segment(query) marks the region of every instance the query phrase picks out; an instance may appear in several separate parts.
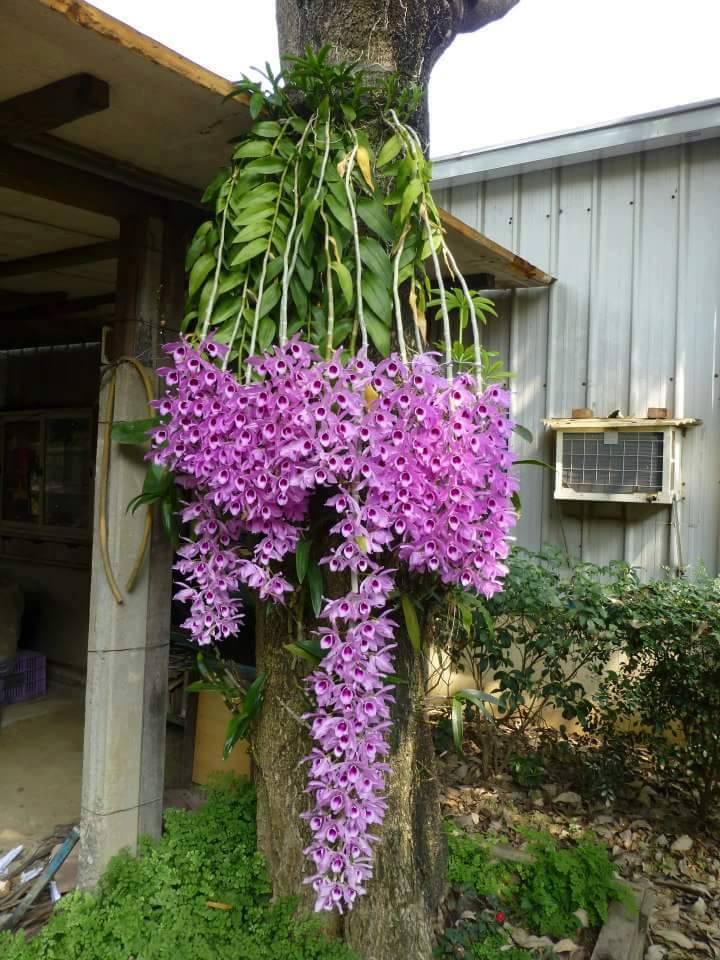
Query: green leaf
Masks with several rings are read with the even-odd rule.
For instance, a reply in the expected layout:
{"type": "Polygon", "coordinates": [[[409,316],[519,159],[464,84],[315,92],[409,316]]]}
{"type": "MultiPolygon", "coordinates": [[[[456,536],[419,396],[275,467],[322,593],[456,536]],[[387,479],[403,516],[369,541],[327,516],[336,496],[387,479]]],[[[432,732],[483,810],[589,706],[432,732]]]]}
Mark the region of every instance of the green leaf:
{"type": "Polygon", "coordinates": [[[241,712],[232,714],[227,726],[223,751],[224,760],[228,758],[238,741],[243,738],[247,728],[248,722],[245,712],[241,712]]]}
{"type": "Polygon", "coordinates": [[[420,628],[416,612],[411,599],[408,595],[403,593],[400,599],[407,633],[414,650],[419,652],[422,646],[422,640],[420,628]]]}
{"type": "MultiPolygon", "coordinates": [[[[241,298],[236,296],[230,296],[216,303],[210,322],[214,327],[218,328],[230,317],[236,317],[241,305],[241,298]]],[[[216,336],[217,332],[214,331],[213,335],[216,336]]]]}
{"type": "Polygon", "coordinates": [[[391,346],[391,340],[389,328],[371,314],[365,313],[364,319],[368,334],[375,347],[381,355],[386,357],[390,354],[391,346]]]}
{"type": "Polygon", "coordinates": [[[320,198],[312,198],[305,208],[303,215],[302,228],[302,234],[304,242],[307,243],[309,237],[311,232],[315,216],[320,205],[320,198]]]}
{"type": "Polygon", "coordinates": [[[360,250],[361,258],[364,264],[377,275],[381,277],[383,282],[388,289],[392,288],[393,278],[392,265],[389,255],[379,242],[375,239],[367,236],[360,237],[360,250]]]}
{"type": "Polygon", "coordinates": [[[307,581],[313,610],[316,617],[320,615],[322,607],[323,578],[322,573],[318,565],[314,563],[310,563],[307,572],[307,581]]]}
{"type": "Polygon", "coordinates": [[[238,191],[239,195],[236,199],[236,208],[238,211],[248,206],[261,200],[266,201],[276,200],[279,192],[279,184],[274,181],[264,181],[245,191],[238,191]]]}
{"type": "Polygon", "coordinates": [[[354,298],[353,293],[353,282],[351,273],[345,264],[340,262],[331,262],[331,268],[338,278],[343,296],[349,306],[351,306],[354,298]]]}
{"type": "MultiPolygon", "coordinates": [[[[247,225],[251,226],[259,220],[268,220],[272,221],[275,213],[275,205],[266,199],[261,198],[243,208],[242,212],[233,220],[233,226],[238,229],[247,225]]],[[[234,237],[233,243],[237,242],[234,237]]]]}
{"type": "Polygon", "coordinates": [[[423,190],[423,183],[418,179],[413,179],[404,190],[400,210],[400,222],[404,223],[407,219],[416,200],[423,190]]]}
{"type": "Polygon", "coordinates": [[[299,584],[304,581],[308,569],[310,558],[310,553],[312,542],[308,540],[302,540],[297,544],[295,555],[296,570],[299,584]]]}
{"type": "Polygon", "coordinates": [[[378,155],[376,165],[379,168],[390,162],[397,156],[400,151],[402,146],[402,142],[398,135],[394,134],[385,142],[378,155]]]}
{"type": "Polygon", "coordinates": [[[259,324],[258,333],[258,347],[261,352],[265,352],[273,341],[277,329],[275,321],[269,316],[265,316],[259,324]]]}
{"type": "Polygon", "coordinates": [[[251,130],[251,132],[254,136],[274,139],[280,135],[281,131],[281,127],[279,123],[275,121],[261,121],[254,124],[251,130]]]}
{"type": "Polygon", "coordinates": [[[318,640],[312,639],[303,639],[292,643],[285,644],[284,648],[298,658],[307,660],[315,667],[324,657],[326,653],[322,649],[318,640]]]}
{"type": "Polygon", "coordinates": [[[492,695],[480,690],[465,688],[457,691],[454,695],[455,699],[462,701],[471,703],[476,706],[484,713],[489,716],[492,716],[492,712],[488,711],[487,704],[495,706],[499,706],[499,700],[492,695]]]}
{"type": "Polygon", "coordinates": [[[530,458],[526,459],[521,459],[515,460],[513,464],[514,466],[523,465],[533,465],[542,467],[547,469],[554,473],[556,469],[556,467],[542,460],[534,458],[530,458]]]}
{"type": "Polygon", "coordinates": [[[206,239],[206,235],[213,225],[211,221],[205,221],[198,228],[187,251],[185,261],[185,271],[188,272],[192,267],[205,248],[206,239]]]}
{"type": "Polygon", "coordinates": [[[327,207],[335,220],[350,233],[353,231],[352,220],[349,212],[346,206],[340,202],[329,192],[325,200],[327,207]]]}
{"type": "Polygon", "coordinates": [[[112,438],[114,442],[122,444],[142,444],[148,441],[148,431],[160,424],[160,420],[157,416],[152,418],[141,419],[130,421],[115,421],[112,426],[112,438]]]}
{"type": "Polygon", "coordinates": [[[513,427],[513,432],[529,443],[533,443],[533,436],[532,432],[521,424],[516,423],[513,427]]]}
{"type": "Polygon", "coordinates": [[[267,156],[271,153],[272,148],[270,143],[266,140],[251,139],[246,141],[238,146],[233,153],[234,159],[252,159],[267,156]]]}
{"type": "Polygon", "coordinates": [[[392,224],[382,203],[375,198],[362,197],[358,199],[356,207],[358,216],[369,229],[382,239],[391,244],[395,238],[392,224]]]}
{"type": "Polygon", "coordinates": [[[250,161],[245,168],[249,172],[260,174],[275,174],[283,171],[285,167],[285,163],[281,160],[275,157],[269,156],[250,161]]]}
{"type": "Polygon", "coordinates": [[[268,220],[257,220],[244,227],[234,238],[233,243],[247,243],[257,238],[266,236],[270,233],[272,225],[268,220]]]}
{"type": "Polygon", "coordinates": [[[262,295],[262,299],[258,315],[261,320],[275,307],[281,298],[281,284],[277,282],[265,287],[262,295]]]}
{"type": "Polygon", "coordinates": [[[264,93],[257,91],[251,95],[249,105],[250,116],[254,119],[256,119],[262,110],[265,102],[264,93]]]}
{"type": "Polygon", "coordinates": [[[463,753],[464,726],[463,711],[463,702],[459,699],[453,698],[451,709],[452,735],[455,748],[459,755],[463,753]]]}
{"type": "Polygon", "coordinates": [[[259,238],[243,246],[233,259],[230,266],[237,266],[250,260],[267,249],[268,244],[265,238],[259,238]]]}
{"type": "Polygon", "coordinates": [[[217,292],[219,297],[226,293],[240,288],[244,282],[246,270],[232,270],[221,276],[217,292]]]}
{"type": "Polygon", "coordinates": [[[161,502],[161,520],[164,532],[173,548],[176,549],[179,543],[180,523],[177,514],[175,498],[171,495],[163,498],[161,502]]]}
{"type": "Polygon", "coordinates": [[[519,493],[516,491],[511,494],[511,502],[519,518],[522,513],[522,504],[521,499],[519,493]]]}
{"type": "Polygon", "coordinates": [[[312,268],[304,263],[302,256],[299,256],[296,265],[296,272],[299,277],[303,287],[308,293],[312,290],[314,279],[314,272],[312,268]]]}
{"type": "Polygon", "coordinates": [[[143,484],[142,493],[146,495],[154,496],[158,498],[164,494],[173,482],[173,477],[171,472],[164,467],[150,462],[146,472],[143,484]]]}
{"type": "Polygon", "coordinates": [[[392,316],[392,303],[390,290],[385,285],[381,277],[372,272],[364,271],[362,278],[362,293],[371,310],[381,322],[389,326],[392,316]]]}
{"type": "Polygon", "coordinates": [[[204,192],[201,199],[201,203],[207,203],[214,198],[228,178],[228,170],[225,167],[216,174],[204,192]]]}
{"type": "Polygon", "coordinates": [[[340,106],[343,113],[348,122],[353,123],[356,118],[356,111],[350,106],[341,102],[340,106]]]}
{"type": "Polygon", "coordinates": [[[396,685],[408,685],[408,679],[397,674],[387,674],[385,678],[387,682],[396,685]]]}
{"type": "Polygon", "coordinates": [[[193,266],[190,273],[188,291],[189,296],[192,297],[202,285],[210,272],[216,266],[216,259],[212,254],[206,253],[198,257],[193,266]]]}
{"type": "Polygon", "coordinates": [[[309,309],[309,301],[307,292],[298,276],[297,272],[291,277],[290,286],[290,293],[297,313],[302,325],[307,317],[309,309]]]}
{"type": "Polygon", "coordinates": [[[248,721],[252,721],[255,717],[261,704],[265,683],[268,675],[264,672],[260,672],[256,677],[249,687],[246,694],[243,706],[245,714],[247,715],[248,721]]]}
{"type": "Polygon", "coordinates": [[[192,693],[208,692],[211,693],[222,693],[221,685],[217,684],[216,682],[199,680],[192,683],[187,686],[186,691],[192,693]]]}

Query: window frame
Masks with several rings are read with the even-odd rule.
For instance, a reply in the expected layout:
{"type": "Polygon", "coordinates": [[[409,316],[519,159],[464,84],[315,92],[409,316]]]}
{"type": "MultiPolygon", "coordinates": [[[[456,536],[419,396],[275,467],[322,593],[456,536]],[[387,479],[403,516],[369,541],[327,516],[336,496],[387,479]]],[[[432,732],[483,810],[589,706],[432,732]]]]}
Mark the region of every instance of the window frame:
{"type": "Polygon", "coordinates": [[[0,412],[0,535],[34,540],[88,542],[92,539],[93,519],[96,430],[94,411],[91,407],[74,408],[49,408],[0,412]],[[84,419],[88,423],[89,493],[84,527],[60,526],[46,523],[47,477],[47,425],[49,420],[84,419]],[[6,474],[5,455],[6,424],[24,421],[36,421],[41,423],[40,440],[40,454],[43,471],[41,489],[41,522],[36,524],[23,521],[8,520],[3,516],[6,474]]]}

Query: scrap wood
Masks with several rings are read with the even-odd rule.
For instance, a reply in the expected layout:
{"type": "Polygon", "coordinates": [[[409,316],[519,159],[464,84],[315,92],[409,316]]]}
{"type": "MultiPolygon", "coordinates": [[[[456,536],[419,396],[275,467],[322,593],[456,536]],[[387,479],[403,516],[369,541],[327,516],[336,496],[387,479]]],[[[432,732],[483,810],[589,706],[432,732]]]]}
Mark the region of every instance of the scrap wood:
{"type": "Polygon", "coordinates": [[[0,922],[0,930],[13,930],[18,927],[43,890],[48,884],[72,850],[79,839],[80,834],[78,828],[74,826],[64,841],[59,851],[52,857],[40,876],[32,882],[30,889],[20,901],[11,914],[4,917],[0,922]]]}
{"type": "Polygon", "coordinates": [[[13,848],[0,857],[0,877],[4,877],[8,872],[9,865],[18,857],[24,848],[22,844],[13,848]]]}

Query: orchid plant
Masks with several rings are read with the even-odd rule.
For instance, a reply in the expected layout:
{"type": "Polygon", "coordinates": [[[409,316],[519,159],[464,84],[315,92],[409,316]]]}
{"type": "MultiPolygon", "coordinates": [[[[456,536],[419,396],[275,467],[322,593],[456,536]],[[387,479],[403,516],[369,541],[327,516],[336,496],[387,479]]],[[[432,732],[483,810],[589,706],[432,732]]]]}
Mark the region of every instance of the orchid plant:
{"type": "MultiPolygon", "coordinates": [[[[318,910],[349,910],[372,876],[372,848],[383,820],[394,684],[396,572],[489,596],[501,589],[510,532],[515,520],[508,391],[484,382],[479,326],[492,305],[468,289],[448,248],[429,188],[430,167],[406,116],[415,106],[414,93],[400,91],[393,79],[375,83],[352,66],[328,64],[328,50],[293,61],[279,78],[268,73],[269,91],[246,79],[237,89],[248,96],[255,123],[234,149],[232,166],[215,180],[205,197],[215,203],[215,217],[199,228],[188,253],[189,297],[183,339],[167,348],[172,364],[159,371],[167,389],[156,405],[160,421],[151,431],[153,469],[170,471],[181,494],[185,539],[177,552],[178,598],[188,604],[187,630],[198,645],[217,644],[238,632],[243,616],[238,590],[244,583],[264,602],[289,603],[308,572],[308,530],[311,500],[332,517],[318,565],[345,577],[346,593],[332,598],[317,591],[315,638],[321,658],[305,682],[311,705],[305,719],[313,742],[308,761],[309,874],[318,910]],[[442,349],[428,350],[426,309],[436,308],[442,349]],[[370,147],[370,129],[388,131],[377,156],[370,147]],[[466,323],[473,339],[468,354],[462,343],[466,323]],[[425,265],[432,265],[437,289],[433,292],[425,265]],[[457,285],[446,291],[443,272],[457,285]]],[[[419,643],[412,605],[403,595],[402,610],[412,643],[419,643]]]]}

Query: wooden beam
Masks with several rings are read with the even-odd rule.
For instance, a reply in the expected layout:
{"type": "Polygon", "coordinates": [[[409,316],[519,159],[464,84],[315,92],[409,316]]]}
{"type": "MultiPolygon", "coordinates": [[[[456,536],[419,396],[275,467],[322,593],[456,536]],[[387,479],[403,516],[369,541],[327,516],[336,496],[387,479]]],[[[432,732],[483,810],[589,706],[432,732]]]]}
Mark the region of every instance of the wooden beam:
{"type": "Polygon", "coordinates": [[[63,317],[54,322],[52,317],[39,321],[24,321],[21,326],[16,325],[10,326],[0,325],[0,350],[14,349],[87,342],[100,341],[102,327],[112,324],[112,316],[105,315],[101,316],[83,317],[63,317]]]}
{"type": "Polygon", "coordinates": [[[163,198],[173,201],[178,212],[195,224],[199,223],[199,217],[212,208],[212,204],[201,204],[203,189],[189,186],[156,173],[151,173],[125,160],[119,160],[78,144],[68,142],[50,134],[42,134],[26,146],[35,154],[105,178],[158,198],[163,198]]]}
{"type": "Polygon", "coordinates": [[[105,82],[89,74],[79,73],[62,79],[4,101],[0,103],[0,142],[13,142],[38,135],[71,122],[107,109],[109,105],[109,87],[105,82]]]}
{"type": "Polygon", "coordinates": [[[441,209],[439,213],[446,237],[446,241],[457,262],[458,267],[464,275],[487,274],[494,276],[496,289],[536,287],[546,287],[553,283],[555,278],[474,229],[448,212],[441,209]]]}
{"type": "Polygon", "coordinates": [[[162,216],[166,203],[156,197],[106,178],[7,144],[0,144],[0,186],[119,219],[130,215],[143,213],[162,216]]]}
{"type": "Polygon", "coordinates": [[[30,317],[34,319],[69,316],[98,309],[115,303],[116,296],[114,292],[71,299],[64,302],[38,306],[30,306],[8,310],[4,310],[0,302],[0,318],[4,324],[14,321],[21,322],[30,317]]]}
{"type": "Polygon", "coordinates": [[[68,298],[68,294],[64,291],[48,291],[28,293],[4,289],[0,289],[0,311],[14,310],[19,308],[61,303],[68,298]]]}
{"type": "Polygon", "coordinates": [[[102,242],[6,261],[0,262],[0,279],[38,273],[46,271],[66,268],[84,264],[99,262],[118,258],[118,244],[115,240],[102,242]]]}

